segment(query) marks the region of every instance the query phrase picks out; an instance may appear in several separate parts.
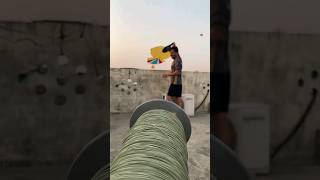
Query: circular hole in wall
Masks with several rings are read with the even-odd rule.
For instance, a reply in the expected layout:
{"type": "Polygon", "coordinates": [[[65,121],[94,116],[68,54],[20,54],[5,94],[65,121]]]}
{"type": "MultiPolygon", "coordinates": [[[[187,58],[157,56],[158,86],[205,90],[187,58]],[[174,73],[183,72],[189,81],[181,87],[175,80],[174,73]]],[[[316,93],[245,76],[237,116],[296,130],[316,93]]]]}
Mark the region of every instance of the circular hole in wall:
{"type": "Polygon", "coordinates": [[[55,104],[60,106],[65,104],[67,99],[66,96],[62,95],[57,95],[55,98],[55,104]]]}
{"type": "Polygon", "coordinates": [[[76,94],[84,94],[86,90],[85,86],[80,84],[76,86],[75,89],[76,94]]]}
{"type": "Polygon", "coordinates": [[[35,91],[37,95],[41,95],[45,94],[47,90],[46,86],[45,86],[42,84],[38,84],[37,86],[36,84],[35,91]]]}
{"type": "Polygon", "coordinates": [[[314,69],[311,73],[312,80],[313,79],[317,79],[318,75],[318,72],[315,70],[314,69]]]}
{"type": "Polygon", "coordinates": [[[61,86],[62,86],[66,85],[67,81],[64,77],[57,77],[56,80],[57,84],[61,86]]]}
{"type": "Polygon", "coordinates": [[[301,77],[298,81],[298,86],[301,87],[304,85],[304,81],[301,77]]]}
{"type": "Polygon", "coordinates": [[[315,95],[318,93],[318,90],[315,88],[312,89],[312,94],[315,95]]]}
{"type": "Polygon", "coordinates": [[[20,73],[18,76],[18,81],[21,82],[27,78],[27,74],[25,73],[20,73]]]}

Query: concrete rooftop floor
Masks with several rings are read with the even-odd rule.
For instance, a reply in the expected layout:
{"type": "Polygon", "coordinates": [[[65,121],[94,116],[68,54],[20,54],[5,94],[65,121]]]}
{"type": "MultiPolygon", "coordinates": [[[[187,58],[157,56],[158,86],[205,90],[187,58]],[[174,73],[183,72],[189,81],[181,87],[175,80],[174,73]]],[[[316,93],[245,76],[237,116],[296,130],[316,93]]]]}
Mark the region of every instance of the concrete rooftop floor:
{"type": "MultiPolygon", "coordinates": [[[[210,174],[210,122],[209,124],[210,118],[210,114],[198,114],[194,117],[191,117],[192,135],[187,144],[189,157],[188,161],[189,169],[189,174],[190,180],[209,180],[210,174]]],[[[112,114],[110,124],[110,152],[111,160],[113,159],[121,148],[122,140],[125,136],[129,128],[129,124],[130,114],[112,114]]]]}
{"type": "MultiPolygon", "coordinates": [[[[191,118],[192,128],[192,135],[188,143],[189,163],[189,170],[190,180],[209,180],[210,153],[209,152],[209,134],[210,130],[209,125],[209,114],[198,114],[197,116],[191,118]]],[[[65,180],[69,166],[68,164],[63,166],[21,167],[0,167],[0,180],[65,180]]],[[[320,166],[285,166],[277,165],[275,166],[271,166],[272,173],[266,176],[253,176],[251,180],[301,180],[305,179],[310,180],[320,180],[320,166]]],[[[113,159],[121,146],[122,140],[126,133],[129,127],[129,120],[130,114],[112,114],[110,124],[111,129],[110,140],[111,146],[110,151],[111,159],[113,159]]]]}

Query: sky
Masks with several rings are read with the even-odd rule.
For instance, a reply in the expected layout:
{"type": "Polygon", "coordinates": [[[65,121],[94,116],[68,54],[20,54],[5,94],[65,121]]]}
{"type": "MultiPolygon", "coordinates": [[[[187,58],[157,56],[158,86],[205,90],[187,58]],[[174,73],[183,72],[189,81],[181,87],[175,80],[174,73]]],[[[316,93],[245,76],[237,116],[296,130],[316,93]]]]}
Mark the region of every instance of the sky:
{"type": "MultiPolygon", "coordinates": [[[[147,58],[151,57],[150,53],[150,49],[157,46],[165,46],[173,42],[178,46],[180,55],[183,61],[183,71],[189,71],[210,72],[210,0],[111,0],[110,5],[110,64],[111,68],[128,68],[151,69],[151,65],[147,63],[147,58]]],[[[166,62],[155,66],[155,70],[169,70],[171,65],[172,59],[168,59],[166,62]]]]}

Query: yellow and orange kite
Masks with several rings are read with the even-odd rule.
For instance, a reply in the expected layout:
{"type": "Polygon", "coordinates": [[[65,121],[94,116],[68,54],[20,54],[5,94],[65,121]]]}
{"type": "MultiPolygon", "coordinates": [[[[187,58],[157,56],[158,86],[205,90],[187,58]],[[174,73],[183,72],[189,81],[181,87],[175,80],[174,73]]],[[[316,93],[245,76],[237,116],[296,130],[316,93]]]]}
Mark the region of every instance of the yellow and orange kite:
{"type": "Polygon", "coordinates": [[[166,58],[167,60],[170,56],[170,52],[167,52],[163,53],[162,51],[164,47],[162,46],[158,46],[151,49],[151,56],[153,57],[148,58],[147,61],[149,64],[152,64],[152,68],[154,68],[154,65],[163,63],[163,61],[164,63],[166,58]]]}

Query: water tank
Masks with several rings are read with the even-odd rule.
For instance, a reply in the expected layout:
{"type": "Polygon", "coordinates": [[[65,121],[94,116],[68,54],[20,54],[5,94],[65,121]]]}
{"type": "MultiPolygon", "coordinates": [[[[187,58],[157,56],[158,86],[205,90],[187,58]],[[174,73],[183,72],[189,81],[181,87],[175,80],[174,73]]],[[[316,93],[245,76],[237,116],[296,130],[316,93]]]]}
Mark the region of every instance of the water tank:
{"type": "Polygon", "coordinates": [[[269,159],[270,129],[269,125],[270,121],[270,115],[269,108],[266,104],[248,103],[231,103],[230,106],[229,116],[232,123],[235,129],[237,137],[236,152],[242,162],[250,172],[260,174],[265,174],[269,173],[269,159]]]}
{"type": "Polygon", "coordinates": [[[192,94],[182,94],[182,98],[184,102],[184,109],[187,115],[190,116],[194,116],[194,95],[192,94]]]}

